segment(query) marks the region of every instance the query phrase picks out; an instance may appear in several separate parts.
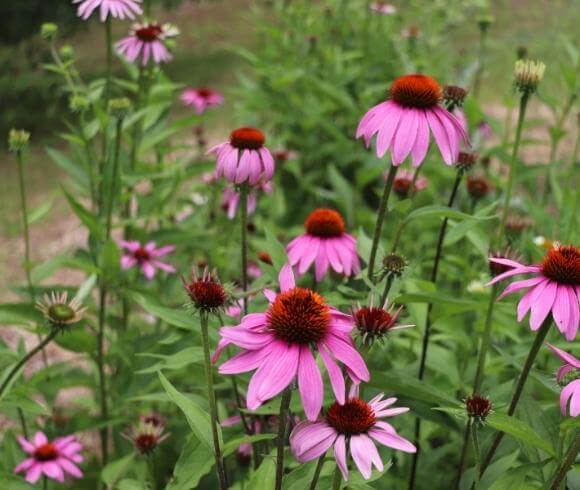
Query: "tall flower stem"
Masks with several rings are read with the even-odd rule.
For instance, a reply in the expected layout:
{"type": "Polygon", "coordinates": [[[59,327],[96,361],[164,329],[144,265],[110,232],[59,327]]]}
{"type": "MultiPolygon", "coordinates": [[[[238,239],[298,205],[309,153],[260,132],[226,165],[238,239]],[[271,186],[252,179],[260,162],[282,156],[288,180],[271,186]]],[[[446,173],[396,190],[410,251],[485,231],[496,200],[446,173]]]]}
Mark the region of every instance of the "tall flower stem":
{"type": "Polygon", "coordinates": [[[112,18],[110,14],[106,20],[105,24],[106,60],[106,75],[105,98],[105,106],[106,108],[111,95],[112,77],[113,47],[112,36],[112,18]]]}
{"type": "Polygon", "coordinates": [[[381,236],[382,229],[388,206],[388,202],[392,187],[397,171],[397,167],[391,165],[386,179],[378,211],[370,257],[368,267],[368,278],[374,283],[374,277],[373,277],[377,253],[381,236]]]}
{"type": "Polygon", "coordinates": [[[12,380],[20,371],[27,362],[35,355],[42,350],[45,346],[49,344],[52,339],[58,334],[58,330],[53,328],[49,334],[40,341],[40,343],[31,350],[13,367],[5,378],[0,386],[0,398],[1,400],[7,389],[11,384],[12,380]]]}
{"type": "MultiPolygon", "coordinates": [[[[529,352],[519,377],[508,408],[507,415],[511,417],[513,415],[518,404],[525,385],[538,352],[551,326],[551,319],[546,319],[538,331],[529,352]]],[[[500,431],[496,436],[482,464],[481,475],[491,462],[505,434],[500,431]]]]}
{"type": "Polygon", "coordinates": [[[563,482],[568,472],[576,460],[576,458],[580,450],[580,435],[576,434],[572,443],[569,449],[557,470],[550,486],[550,490],[559,490],[562,482],[563,482]]]}
{"type": "MultiPolygon", "coordinates": [[[[100,430],[102,464],[106,465],[108,461],[108,440],[109,432],[105,422],[108,420],[108,405],[105,366],[105,333],[107,298],[107,287],[104,280],[101,279],[99,295],[99,307],[97,341],[97,362],[99,377],[100,405],[100,414],[103,426],[100,430]]],[[[117,119],[113,166],[111,172],[111,178],[109,189],[108,201],[106,207],[106,219],[105,240],[107,241],[111,238],[112,218],[116,187],[116,183],[118,179],[123,117],[117,119]]]]}
{"type": "Polygon", "coordinates": [[[248,277],[247,273],[248,261],[247,225],[248,217],[248,212],[247,201],[249,190],[248,183],[242,183],[240,190],[241,227],[241,261],[242,287],[244,295],[243,298],[243,305],[244,315],[247,314],[247,303],[248,301],[246,293],[248,288],[248,277]]]}
{"type": "Polygon", "coordinates": [[[475,458],[476,466],[475,465],[474,488],[476,490],[480,490],[480,476],[481,456],[478,435],[478,424],[474,422],[470,424],[471,426],[471,433],[473,442],[475,458]]]}
{"type": "Polygon", "coordinates": [[[278,423],[277,446],[276,477],[275,490],[282,490],[282,481],[284,473],[284,453],[288,422],[288,415],[290,403],[292,395],[292,387],[287,387],[284,391],[281,399],[278,423]]]}
{"type": "Polygon", "coordinates": [[[502,214],[497,236],[496,243],[500,243],[505,232],[505,228],[509,212],[509,207],[512,193],[515,174],[515,168],[517,161],[525,115],[529,98],[529,93],[525,92],[520,98],[519,113],[515,136],[509,167],[508,179],[505,190],[502,214]]]}
{"type": "Polygon", "coordinates": [[[319,457],[315,470],[313,477],[309,486],[309,490],[316,490],[317,488],[318,481],[325,459],[325,454],[323,454],[323,455],[319,457]]]}
{"type": "Polygon", "coordinates": [[[206,312],[200,312],[200,318],[204,356],[204,364],[210,411],[212,430],[212,434],[214,446],[214,454],[216,462],[216,470],[221,490],[227,490],[227,483],[224,465],[221,450],[218,429],[218,421],[217,406],[214,386],[210,352],[208,328],[208,317],[206,312]]]}
{"type": "Polygon", "coordinates": [[[454,490],[459,490],[464,467],[467,455],[467,451],[470,440],[471,428],[471,421],[472,420],[468,419],[465,427],[463,441],[462,449],[461,453],[454,485],[454,490]]]}
{"type": "Polygon", "coordinates": [[[491,330],[494,306],[498,292],[498,285],[494,284],[491,289],[488,307],[485,320],[484,329],[479,350],[479,354],[477,363],[476,372],[473,384],[473,393],[478,393],[481,387],[487,354],[491,341],[491,330]]]}
{"type": "Polygon", "coordinates": [[[340,490],[341,486],[342,478],[341,472],[338,466],[337,464],[334,473],[332,486],[332,490],[340,490]]]}
{"type": "MultiPolygon", "coordinates": [[[[433,303],[429,303],[427,310],[427,315],[422,344],[422,351],[420,361],[418,376],[419,380],[422,380],[424,376],[432,321],[432,317],[433,303]]],[[[431,282],[436,283],[437,281],[439,266],[441,260],[444,240],[448,223],[448,218],[444,218],[440,228],[434,261],[431,276],[431,282]]],[[[420,451],[420,446],[419,442],[421,429],[421,418],[417,418],[415,422],[415,438],[417,450],[413,457],[409,485],[408,489],[413,489],[415,485],[416,475],[420,451]]],[[[464,171],[459,169],[456,174],[456,178],[452,190],[447,206],[452,209],[464,171]]]]}
{"type": "MultiPolygon", "coordinates": [[[[406,224],[406,222],[403,218],[398,225],[396,230],[391,251],[394,254],[398,248],[402,234],[406,224]]],[[[409,191],[409,199],[413,202],[416,195],[416,190],[415,186],[418,179],[421,168],[421,165],[415,169],[410,190],[409,191]]]]}
{"type": "Polygon", "coordinates": [[[16,153],[18,172],[19,185],[22,220],[24,244],[25,248],[24,252],[25,256],[25,260],[24,267],[28,289],[31,301],[34,302],[35,295],[30,272],[30,244],[29,227],[27,203],[26,188],[25,184],[24,171],[23,153],[20,148],[16,153]]]}
{"type": "Polygon", "coordinates": [[[481,28],[480,31],[479,47],[478,52],[478,66],[476,71],[474,80],[473,85],[473,95],[477,98],[479,95],[481,84],[481,79],[484,72],[485,65],[485,61],[487,42],[487,28],[481,28]]]}

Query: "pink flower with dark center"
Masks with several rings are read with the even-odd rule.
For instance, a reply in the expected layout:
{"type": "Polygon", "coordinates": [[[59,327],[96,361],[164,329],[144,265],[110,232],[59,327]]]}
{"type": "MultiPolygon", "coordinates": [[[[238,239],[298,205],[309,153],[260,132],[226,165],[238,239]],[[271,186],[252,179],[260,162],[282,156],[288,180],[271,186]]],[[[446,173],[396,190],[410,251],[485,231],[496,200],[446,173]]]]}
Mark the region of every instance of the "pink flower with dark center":
{"type": "Polygon", "coordinates": [[[569,415],[576,418],[580,413],[580,360],[568,353],[552,345],[546,344],[565,364],[559,368],[557,375],[557,381],[563,385],[565,384],[560,396],[560,407],[563,415],[567,415],[568,402],[569,404],[569,415]]]}
{"type": "Polygon", "coordinates": [[[382,1],[378,1],[370,3],[370,8],[373,12],[378,13],[384,15],[394,15],[397,11],[396,7],[386,2],[382,1]]]}
{"type": "Polygon", "coordinates": [[[126,269],[137,266],[141,269],[146,278],[150,280],[154,278],[157,268],[174,274],[176,268],[157,259],[168,254],[175,250],[175,246],[171,245],[157,248],[156,243],[152,241],[143,246],[139,241],[121,241],[120,246],[129,252],[122,256],[121,261],[121,268],[126,269]]]}
{"type": "Polygon", "coordinates": [[[96,9],[100,9],[100,19],[103,23],[107,18],[109,14],[113,17],[123,20],[124,18],[134,19],[136,15],[142,14],[141,4],[141,0],[73,0],[73,4],[80,4],[78,8],[77,15],[84,20],[88,19],[96,9]]]}
{"type": "Polygon", "coordinates": [[[333,446],[334,457],[345,481],[348,480],[347,454],[351,455],[357,467],[365,479],[370,479],[373,464],[379,472],[384,470],[383,465],[375,443],[408,453],[416,452],[415,446],[396,432],[395,428],[388,423],[379,419],[393,416],[407,412],[409,408],[403,407],[387,408],[397,401],[396,397],[383,400],[385,394],[381,393],[368,402],[358,398],[358,387],[353,388],[347,401],[343,404],[335,403],[328,409],[324,417],[317,421],[303,421],[294,428],[290,436],[291,449],[297,460],[303,463],[320,457],[333,446]]]}
{"type": "Polygon", "coordinates": [[[269,150],[264,146],[265,136],[260,130],[249,127],[241,127],[232,132],[229,141],[216,145],[209,150],[207,154],[216,154],[217,159],[216,174],[218,178],[224,176],[228,182],[236,184],[247,182],[251,185],[255,185],[262,181],[267,182],[273,178],[275,166],[273,157],[269,150]]]}
{"type": "Polygon", "coordinates": [[[210,107],[219,105],[224,102],[224,98],[222,94],[209,88],[201,87],[202,88],[193,89],[189,88],[184,90],[181,95],[181,100],[184,105],[193,107],[197,114],[202,114],[210,107]]]}
{"type": "MultiPolygon", "coordinates": [[[[413,181],[414,173],[407,170],[399,170],[393,182],[393,190],[399,197],[404,198],[408,197],[413,187],[413,181]]],[[[417,177],[414,187],[414,192],[418,192],[425,189],[428,184],[428,180],[423,177],[417,177]]]]}
{"type": "Polygon", "coordinates": [[[367,147],[376,133],[376,154],[381,159],[389,149],[393,165],[398,166],[411,154],[413,167],[421,165],[428,151],[431,132],[446,164],[451,165],[457,160],[462,140],[468,144],[468,135],[456,117],[440,105],[442,98],[442,90],[437,80],[425,75],[413,74],[397,78],[391,85],[389,99],[368,110],[360,122],[356,134],[357,138],[363,138],[367,147]]]}
{"type": "Polygon", "coordinates": [[[527,266],[509,259],[489,258],[491,262],[509,267],[508,271],[495,277],[488,285],[494,284],[509,277],[521,274],[533,274],[531,278],[514,282],[505,289],[498,299],[502,298],[508,294],[527,288],[528,290],[520,300],[517,309],[517,321],[521,321],[530,310],[530,326],[533,331],[538,330],[550,312],[558,328],[568,341],[575,340],[580,321],[580,248],[573,246],[559,246],[548,251],[541,263],[527,266]]]}
{"type": "Polygon", "coordinates": [[[369,379],[369,372],[363,359],[357,351],[349,334],[354,327],[352,317],[329,306],[320,295],[309,289],[297,287],[291,267],[287,265],[282,268],[279,277],[281,293],[277,294],[270,290],[263,290],[271,305],[265,313],[252,313],[243,317],[240,325],[233,327],[222,327],[220,331],[221,339],[214,357],[214,361],[228,344],[238,345],[243,351],[221,365],[218,370],[222,374],[238,374],[255,370],[247,390],[247,407],[253,411],[281,392],[296,379],[305,412],[309,420],[316,420],[322,406],[324,391],[322,376],[313,352],[315,345],[328,372],[331,386],[339,403],[345,403],[345,381],[337,360],[345,366],[347,373],[355,384],[369,379]]]}
{"type": "Polygon", "coordinates": [[[82,478],[83,474],[76,464],[83,462],[84,459],[80,452],[83,448],[74,435],[58,438],[51,442],[47,438],[43,432],[37,432],[31,442],[22,437],[18,437],[18,441],[22,449],[28,454],[27,458],[17,465],[14,471],[15,473],[26,472],[25,477],[26,481],[33,484],[37,482],[42,475],[62,483],[65,481],[65,475],[69,475],[75,478],[82,478]]]}
{"type": "MultiPolygon", "coordinates": [[[[236,214],[240,199],[240,192],[234,188],[228,187],[223,191],[221,202],[221,208],[226,212],[229,219],[234,219],[236,214]]],[[[247,211],[249,216],[255,212],[257,205],[257,192],[263,192],[270,195],[273,191],[273,186],[271,182],[259,182],[257,185],[250,187],[247,198],[247,211]]]]}
{"type": "Polygon", "coordinates": [[[124,38],[116,44],[117,52],[122,55],[130,62],[135,62],[140,56],[142,65],[146,66],[150,60],[157,64],[168,62],[173,58],[166,44],[167,40],[178,35],[179,31],[174,27],[169,24],[162,25],[154,22],[143,24],[135,24],[132,28],[129,36],[124,38]]]}
{"type": "Polygon", "coordinates": [[[320,208],[313,211],[307,218],[305,222],[306,233],[297,237],[288,244],[287,249],[290,265],[298,267],[298,273],[303,274],[315,262],[315,275],[316,281],[321,281],[328,271],[329,266],[338,273],[346,276],[357,275],[360,271],[360,264],[356,248],[356,239],[345,232],[345,225],[342,216],[337,212],[331,209],[320,208]]]}

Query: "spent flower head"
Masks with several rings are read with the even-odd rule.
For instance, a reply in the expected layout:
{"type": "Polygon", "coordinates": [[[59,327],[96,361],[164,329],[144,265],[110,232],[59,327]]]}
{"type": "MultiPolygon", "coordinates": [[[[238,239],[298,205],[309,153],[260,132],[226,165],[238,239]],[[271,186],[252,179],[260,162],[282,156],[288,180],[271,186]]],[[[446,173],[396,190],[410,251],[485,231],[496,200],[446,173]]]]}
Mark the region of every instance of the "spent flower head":
{"type": "Polygon", "coordinates": [[[381,266],[381,270],[378,272],[379,280],[383,280],[385,277],[389,276],[400,277],[403,273],[408,264],[407,260],[402,256],[391,252],[384,256],[381,266]]]}
{"type": "Polygon", "coordinates": [[[459,172],[468,172],[474,167],[478,160],[478,153],[463,152],[459,152],[458,160],[455,165],[459,172]]]}
{"type": "Polygon", "coordinates": [[[518,59],[515,64],[514,74],[515,78],[515,84],[516,88],[520,93],[528,95],[536,92],[538,86],[544,75],[546,66],[543,62],[535,60],[523,59],[518,59]]]}
{"type": "Polygon", "coordinates": [[[41,311],[50,326],[56,329],[63,329],[70,325],[77,323],[81,320],[87,308],[83,307],[80,301],[75,298],[68,301],[68,293],[64,292],[58,293],[53,291],[50,294],[46,293],[41,301],[37,301],[36,308],[41,311]]]}
{"type": "Polygon", "coordinates": [[[468,93],[467,89],[457,86],[445,85],[443,89],[443,98],[446,108],[450,111],[463,106],[464,101],[468,93]]]}
{"type": "Polygon", "coordinates": [[[120,435],[132,442],[135,448],[140,454],[149,455],[164,441],[170,436],[170,433],[165,433],[165,421],[155,414],[141,416],[139,422],[130,429],[129,433],[120,435]]]}
{"type": "Polygon", "coordinates": [[[30,137],[30,133],[25,130],[11,129],[9,133],[8,142],[10,151],[15,152],[19,152],[26,148],[28,145],[30,137]]]}

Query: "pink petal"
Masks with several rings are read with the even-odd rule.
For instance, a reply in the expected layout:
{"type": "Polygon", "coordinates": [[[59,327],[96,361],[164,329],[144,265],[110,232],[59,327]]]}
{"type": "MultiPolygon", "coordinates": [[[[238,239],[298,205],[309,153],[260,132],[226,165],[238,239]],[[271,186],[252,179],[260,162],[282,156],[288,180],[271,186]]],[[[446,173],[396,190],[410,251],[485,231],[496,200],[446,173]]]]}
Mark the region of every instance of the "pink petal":
{"type": "Polygon", "coordinates": [[[317,419],[322,406],[324,392],[322,378],[320,371],[308,344],[300,347],[300,356],[298,368],[298,385],[305,413],[308,419],[313,421],[317,419]]]}
{"type": "Polygon", "coordinates": [[[26,474],[25,479],[28,482],[34,484],[38,481],[42,473],[42,464],[40,463],[35,462],[35,464],[30,467],[26,474]]]}
{"type": "Polygon", "coordinates": [[[274,340],[273,334],[266,332],[258,332],[250,330],[243,326],[238,326],[236,327],[222,327],[219,331],[222,338],[227,340],[244,349],[254,350],[261,349],[266,346],[274,340]]]}
{"type": "Polygon", "coordinates": [[[362,357],[354,347],[352,341],[348,342],[331,333],[324,338],[324,343],[329,349],[332,354],[346,366],[353,371],[356,376],[363,381],[367,381],[371,378],[367,367],[362,357]]]}
{"type": "Polygon", "coordinates": [[[398,127],[399,122],[405,113],[406,109],[399,106],[395,103],[390,101],[386,103],[383,121],[382,121],[378,131],[376,143],[376,151],[379,158],[383,157],[391,145],[398,127]]]}
{"type": "Polygon", "coordinates": [[[148,262],[143,262],[141,265],[141,269],[143,273],[148,280],[152,280],[154,278],[156,270],[152,263],[147,261],[148,262]]]}
{"type": "Polygon", "coordinates": [[[403,162],[409,154],[416,139],[419,119],[418,113],[418,109],[409,109],[403,113],[395,136],[393,142],[393,146],[391,154],[393,165],[397,166],[403,162]]]}
{"type": "Polygon", "coordinates": [[[563,361],[577,369],[580,369],[580,359],[578,359],[571,354],[556,347],[550,344],[547,344],[550,349],[563,361]]]}
{"type": "Polygon", "coordinates": [[[26,471],[33,466],[36,462],[37,461],[33,458],[27,458],[21,462],[15,467],[14,472],[17,473],[24,471],[26,471]]]}
{"type": "MultiPolygon", "coordinates": [[[[419,110],[417,133],[416,138],[411,151],[412,159],[412,167],[418,167],[423,161],[427,153],[429,146],[429,127],[424,108],[419,110]]],[[[419,189],[419,184],[417,181],[416,188],[419,189]]]]}
{"type": "Polygon", "coordinates": [[[497,299],[500,300],[509,294],[520,290],[521,289],[531,287],[536,285],[545,280],[544,276],[539,276],[527,279],[513,282],[505,288],[505,289],[497,299]]]}
{"type": "Polygon", "coordinates": [[[299,423],[292,432],[290,439],[292,451],[296,457],[301,462],[305,462],[316,458],[325,453],[333,443],[337,436],[335,429],[322,422],[311,422],[305,421],[299,423]]]}
{"type": "Polygon", "coordinates": [[[331,354],[329,354],[324,346],[319,343],[318,345],[318,349],[323,362],[327,370],[332,388],[336,399],[340,405],[345,404],[345,383],[343,373],[335,361],[331,354]]]}
{"type": "Polygon", "coordinates": [[[18,436],[17,439],[21,447],[26,453],[30,454],[34,453],[35,449],[36,449],[34,445],[32,444],[22,436],[18,436]]]}
{"type": "Polygon", "coordinates": [[[64,474],[62,468],[55,462],[46,462],[42,464],[42,470],[45,475],[50,478],[54,479],[59,482],[64,482],[64,474]]]}
{"type": "Polygon", "coordinates": [[[267,345],[263,348],[253,350],[245,351],[234,356],[219,367],[219,374],[237,374],[251,371],[258,368],[266,357],[270,354],[270,352],[267,345]]]}
{"type": "Polygon", "coordinates": [[[365,479],[369,479],[372,473],[371,464],[372,466],[372,459],[369,450],[369,445],[374,445],[370,439],[364,434],[351,436],[350,441],[350,448],[353,459],[360,472],[365,479]]]}
{"type": "Polygon", "coordinates": [[[547,280],[535,287],[535,291],[531,301],[532,305],[531,309],[530,324],[532,330],[537,330],[544,321],[550,312],[556,296],[557,288],[557,283],[547,280]],[[539,289],[545,284],[542,290],[539,289]]]}
{"type": "Polygon", "coordinates": [[[328,257],[326,251],[326,240],[320,240],[319,245],[318,254],[315,261],[315,278],[317,282],[320,282],[324,277],[328,271],[329,263],[328,257]]]}
{"type": "Polygon", "coordinates": [[[48,440],[46,436],[43,432],[37,431],[39,432],[36,432],[33,438],[33,442],[36,448],[37,447],[44,445],[48,443],[48,440]]]}
{"type": "Polygon", "coordinates": [[[569,297],[566,285],[558,285],[552,311],[553,318],[560,332],[566,334],[568,327],[570,318],[571,308],[569,302],[569,297]]]}
{"type": "Polygon", "coordinates": [[[454,161],[453,153],[445,129],[436,114],[431,110],[426,110],[425,113],[432,133],[444,161],[448,165],[452,165],[454,161]]]}
{"type": "Polygon", "coordinates": [[[295,281],[293,272],[291,266],[287,264],[287,265],[283,266],[279,274],[279,281],[281,292],[284,292],[294,288],[295,286],[295,281]]]}
{"type": "Polygon", "coordinates": [[[344,481],[348,481],[348,467],[346,459],[346,452],[345,435],[340,434],[336,440],[334,444],[334,456],[337,464],[342,474],[344,481]]]}
{"type": "Polygon", "coordinates": [[[378,442],[388,447],[405,452],[412,453],[416,453],[416,447],[412,443],[395,433],[392,433],[383,429],[374,428],[369,431],[369,435],[378,442]]]}
{"type": "Polygon", "coordinates": [[[314,261],[318,253],[320,245],[321,239],[318,237],[310,236],[310,240],[309,247],[305,251],[302,257],[298,267],[298,274],[304,274],[314,261]]]}
{"type": "Polygon", "coordinates": [[[82,478],[83,474],[81,470],[74,464],[68,460],[64,458],[60,458],[58,462],[64,471],[70,475],[76,478],[82,478]]]}

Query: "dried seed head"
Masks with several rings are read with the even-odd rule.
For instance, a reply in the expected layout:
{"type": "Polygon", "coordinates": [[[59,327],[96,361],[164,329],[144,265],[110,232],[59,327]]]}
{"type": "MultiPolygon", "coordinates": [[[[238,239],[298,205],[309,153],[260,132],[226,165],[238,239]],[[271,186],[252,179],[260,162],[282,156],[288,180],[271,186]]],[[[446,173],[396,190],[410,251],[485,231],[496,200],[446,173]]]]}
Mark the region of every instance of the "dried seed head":
{"type": "Polygon", "coordinates": [[[406,260],[403,256],[393,253],[389,253],[385,255],[382,261],[382,267],[379,275],[381,279],[389,275],[397,277],[400,277],[403,273],[408,264],[406,260]]]}
{"type": "Polygon", "coordinates": [[[528,95],[534,93],[543,77],[545,72],[546,66],[543,62],[534,60],[521,59],[515,62],[514,74],[515,78],[515,84],[516,88],[520,93],[528,95]]]}

